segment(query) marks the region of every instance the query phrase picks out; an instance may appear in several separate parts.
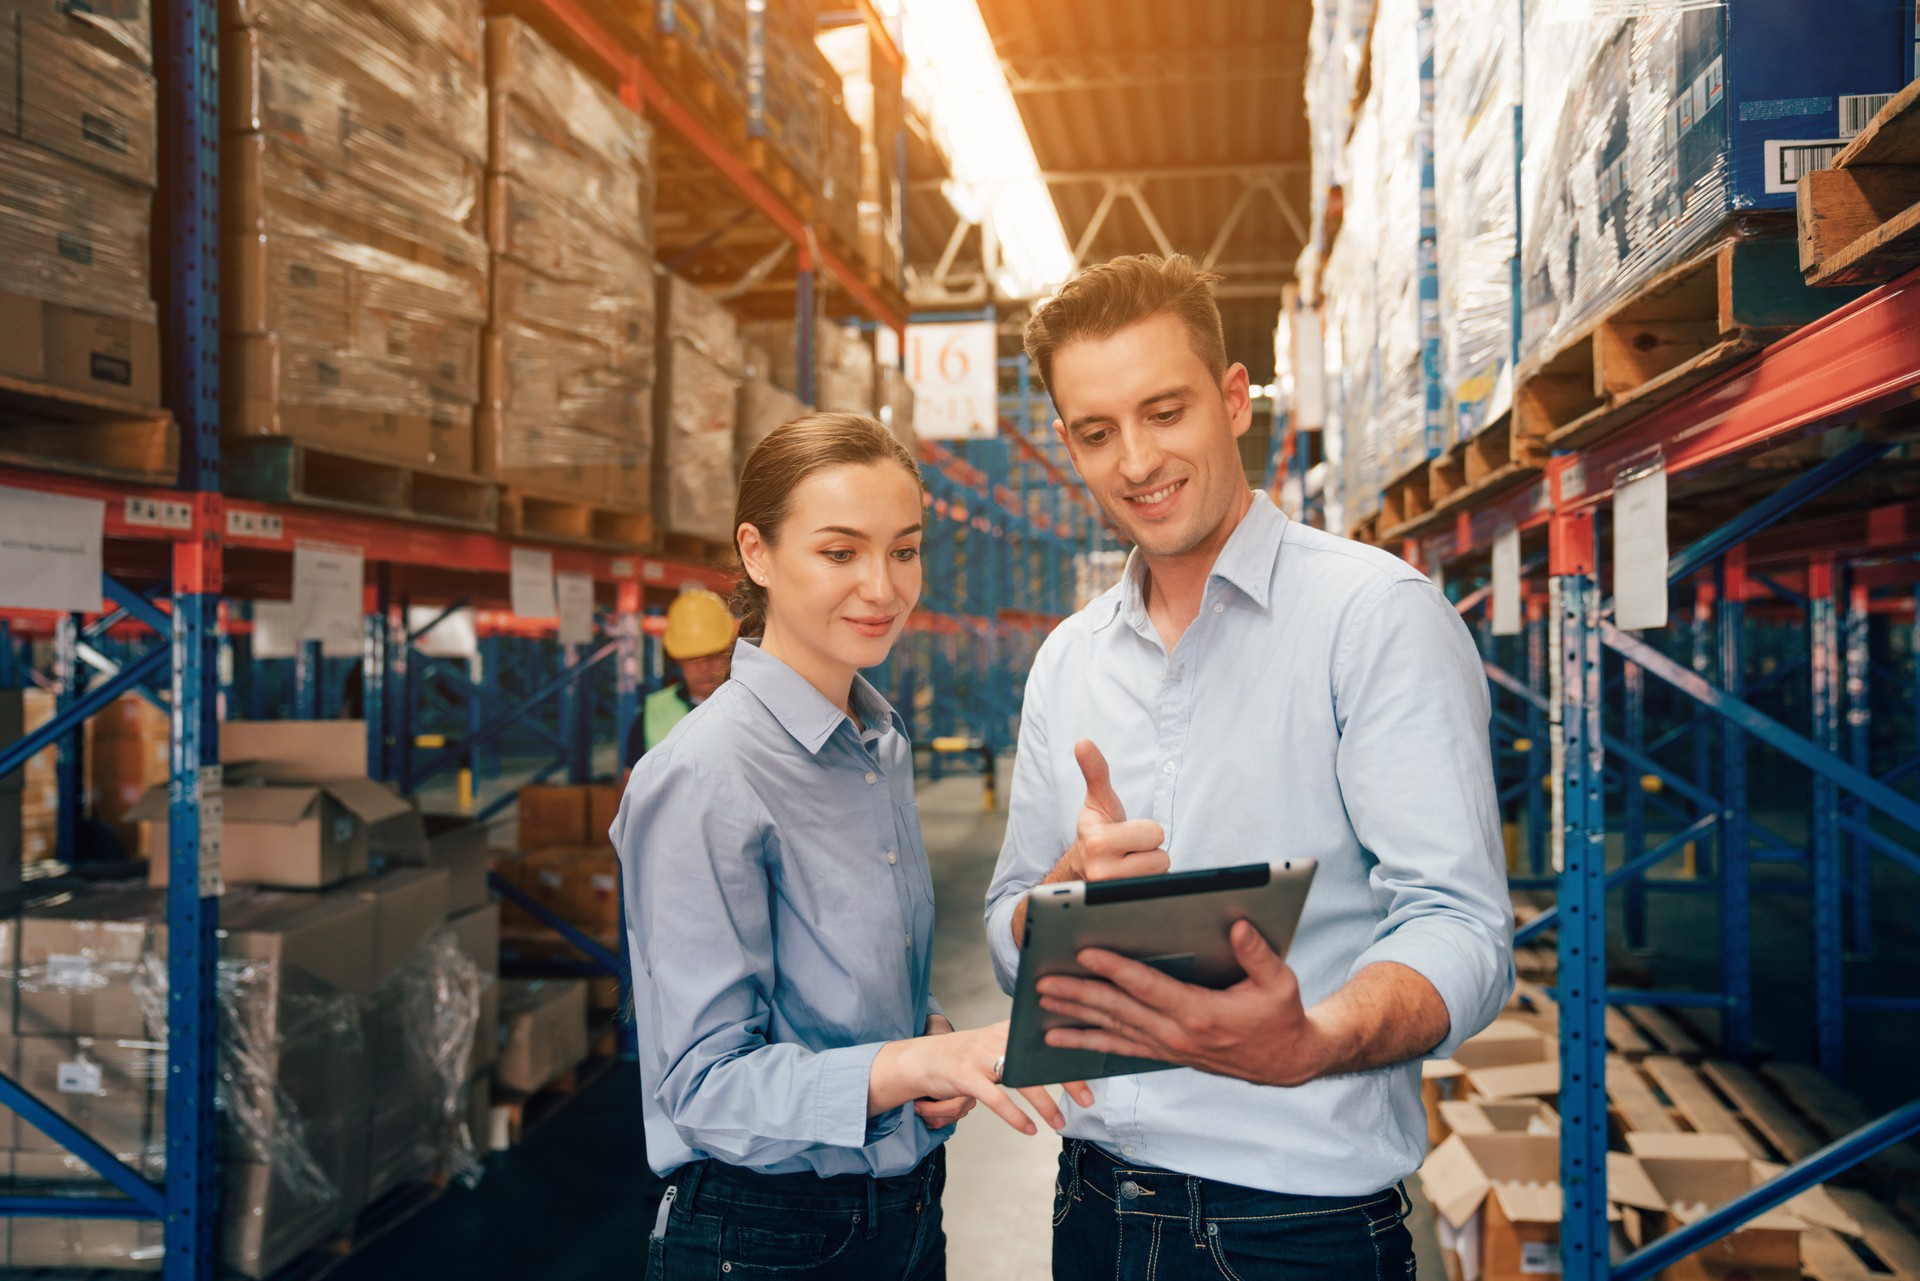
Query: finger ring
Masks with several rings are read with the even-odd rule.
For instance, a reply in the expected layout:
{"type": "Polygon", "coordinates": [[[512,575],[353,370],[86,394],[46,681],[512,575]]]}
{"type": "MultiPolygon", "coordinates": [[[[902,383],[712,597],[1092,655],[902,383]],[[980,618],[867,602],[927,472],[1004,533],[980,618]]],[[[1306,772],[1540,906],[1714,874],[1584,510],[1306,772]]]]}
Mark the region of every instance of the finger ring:
{"type": "Polygon", "coordinates": [[[999,1083],[1002,1079],[1005,1063],[1005,1055],[997,1057],[992,1068],[992,1078],[995,1083],[999,1083]]]}

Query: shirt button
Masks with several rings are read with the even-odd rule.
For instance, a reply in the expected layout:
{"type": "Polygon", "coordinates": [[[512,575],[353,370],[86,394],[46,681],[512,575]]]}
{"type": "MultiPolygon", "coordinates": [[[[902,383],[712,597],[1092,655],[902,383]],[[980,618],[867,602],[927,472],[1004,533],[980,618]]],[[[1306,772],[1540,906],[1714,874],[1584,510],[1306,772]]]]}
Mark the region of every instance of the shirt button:
{"type": "Polygon", "coordinates": [[[1124,1156],[1131,1157],[1135,1154],[1135,1147],[1131,1145],[1127,1145],[1122,1148],[1122,1152],[1124,1156]]]}
{"type": "Polygon", "coordinates": [[[877,783],[877,775],[873,772],[869,771],[864,776],[864,781],[870,785],[877,783]]]}
{"type": "Polygon", "coordinates": [[[888,851],[886,857],[888,864],[894,866],[897,862],[897,856],[895,851],[888,851]]]}
{"type": "Polygon", "coordinates": [[[1218,614],[1224,612],[1224,603],[1220,602],[1216,602],[1213,607],[1213,613],[1218,614]]]}
{"type": "Polygon", "coordinates": [[[1163,766],[1163,773],[1170,776],[1176,772],[1176,764],[1172,761],[1166,761],[1163,766]]]}
{"type": "Polygon", "coordinates": [[[912,934],[909,932],[904,935],[905,946],[910,949],[912,945],[912,934]]]}

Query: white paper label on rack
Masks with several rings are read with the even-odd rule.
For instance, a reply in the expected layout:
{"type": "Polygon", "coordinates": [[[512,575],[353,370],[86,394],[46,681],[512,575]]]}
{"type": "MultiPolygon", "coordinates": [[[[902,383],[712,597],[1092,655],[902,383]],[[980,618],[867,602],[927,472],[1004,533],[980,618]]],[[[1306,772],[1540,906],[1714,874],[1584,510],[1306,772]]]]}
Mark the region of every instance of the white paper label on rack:
{"type": "Polygon", "coordinates": [[[434,606],[410,606],[408,613],[409,632],[420,632],[414,646],[428,657],[440,658],[471,659],[477,655],[477,634],[474,610],[464,607],[448,612],[434,606]]]}
{"type": "Polygon", "coordinates": [[[64,1094],[99,1095],[103,1093],[103,1074],[100,1064],[78,1061],[64,1061],[57,1066],[56,1084],[58,1092],[64,1094]]]}
{"type": "Polygon", "coordinates": [[[555,575],[555,585],[559,621],[558,638],[561,645],[590,645],[594,638],[594,593],[592,577],[588,574],[567,572],[555,575]]]}
{"type": "Polygon", "coordinates": [[[1492,590],[1491,613],[1493,635],[1498,636],[1518,635],[1521,631],[1520,533],[1516,527],[1508,526],[1495,536],[1492,549],[1492,590]]]}
{"type": "Polygon", "coordinates": [[[293,610],[290,602],[260,600],[251,603],[251,628],[250,649],[254,659],[290,659],[296,657],[297,641],[294,633],[293,610]]]}
{"type": "Polygon", "coordinates": [[[0,489],[0,607],[98,613],[103,601],[102,543],[105,503],[97,500],[11,488],[0,489]]]}
{"type": "Polygon", "coordinates": [[[1631,479],[1616,483],[1614,498],[1614,533],[1613,544],[1615,625],[1625,631],[1664,627],[1668,621],[1668,568],[1667,489],[1664,465],[1656,465],[1631,479]]]}
{"type": "Polygon", "coordinates": [[[227,513],[227,531],[229,536],[277,542],[283,538],[283,523],[280,516],[269,513],[258,513],[237,509],[229,509],[227,513]]]}
{"type": "Polygon", "coordinates": [[[294,638],[298,641],[319,641],[325,657],[354,657],[362,654],[364,558],[360,550],[299,542],[293,552],[292,618],[294,638]]]}
{"type": "Polygon", "coordinates": [[[129,496],[124,499],[123,517],[127,525],[184,530],[190,530],[193,525],[193,509],[190,503],[136,496],[129,496]]]}
{"type": "Polygon", "coordinates": [[[629,558],[615,558],[610,565],[612,576],[616,578],[629,579],[635,577],[635,562],[629,558]]]}
{"type": "Polygon", "coordinates": [[[513,613],[521,618],[550,619],[557,615],[556,596],[552,556],[550,552],[530,549],[514,548],[511,555],[510,580],[510,606],[513,613]]]}
{"type": "Polygon", "coordinates": [[[222,768],[216,764],[201,766],[198,773],[199,850],[198,890],[201,897],[217,896],[224,893],[222,841],[224,805],[222,768]]]}
{"type": "Polygon", "coordinates": [[[653,561],[643,561],[641,568],[641,577],[647,582],[664,582],[666,578],[666,570],[663,564],[653,561]]]}
{"type": "Polygon", "coordinates": [[[1559,1275],[1562,1271],[1558,1243],[1534,1242],[1521,1242],[1520,1272],[1529,1275],[1559,1275]]]}
{"type": "Polygon", "coordinates": [[[46,982],[49,987],[57,989],[91,988],[94,984],[94,969],[90,958],[84,955],[62,954],[50,954],[46,969],[46,982]]]}

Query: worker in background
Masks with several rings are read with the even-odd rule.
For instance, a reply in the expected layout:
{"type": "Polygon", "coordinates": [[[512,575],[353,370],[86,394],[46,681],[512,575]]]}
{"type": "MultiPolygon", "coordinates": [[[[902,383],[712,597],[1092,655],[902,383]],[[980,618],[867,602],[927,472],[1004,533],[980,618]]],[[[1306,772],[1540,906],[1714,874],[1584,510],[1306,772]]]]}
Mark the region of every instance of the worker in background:
{"type": "Polygon", "coordinates": [[[1238,445],[1252,418],[1247,368],[1227,362],[1212,277],[1183,257],[1138,256],[1090,267],[1037,311],[1025,333],[1079,477],[1133,549],[1120,582],[1053,631],[1036,658],[1026,685],[1005,843],[987,901],[988,939],[999,981],[1013,990],[1027,892],[1038,883],[1106,879],[1311,856],[1319,867],[1288,954],[1279,956],[1248,921],[1235,922],[1229,938],[1246,978],[1226,991],[1206,990],[1104,949],[1079,954],[1093,978],[1045,977],[1037,986],[1044,1008],[1072,1022],[1046,1034],[1050,1045],[1184,1064],[1185,1069],[1096,1081],[1094,1107],[1071,1106],[1053,1210],[1055,1280],[1412,1276],[1414,1262],[1401,1181],[1421,1165],[1427,1148],[1420,1060],[1447,1055],[1494,1019],[1512,987],[1512,929],[1489,744],[1490,701],[1479,655],[1457,613],[1429,579],[1393,555],[1295,523],[1247,482],[1238,445]]]}
{"type": "MultiPolygon", "coordinates": [[[[859,671],[884,663],[920,597],[923,490],[915,459],[878,421],[829,412],[783,424],[752,449],[741,470],[735,516],[742,623],[730,680],[636,764],[614,824],[632,966],[647,1159],[668,1184],[646,1245],[648,1281],[778,1276],[794,1281],[945,1281],[944,1142],[977,1101],[1028,1135],[1038,1130],[999,1086],[1008,1024],[956,1031],[930,993],[935,892],[915,806],[913,760],[903,720],[859,671]]],[[[1050,1125],[1065,1123],[1045,1090],[1021,1091],[1050,1125]]]]}
{"type": "Polygon", "coordinates": [[[628,734],[623,764],[629,769],[644,753],[656,747],[693,708],[705,702],[729,677],[737,625],[724,600],[711,590],[695,589],[682,592],[669,608],[662,644],[667,656],[677,665],[681,679],[648,695],[628,734]]]}

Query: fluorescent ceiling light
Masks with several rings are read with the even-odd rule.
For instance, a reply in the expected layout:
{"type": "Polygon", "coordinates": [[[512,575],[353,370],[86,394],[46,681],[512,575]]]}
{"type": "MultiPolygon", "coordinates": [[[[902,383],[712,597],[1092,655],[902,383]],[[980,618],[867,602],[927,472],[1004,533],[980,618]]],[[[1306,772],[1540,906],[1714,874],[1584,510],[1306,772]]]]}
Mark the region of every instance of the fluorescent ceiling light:
{"type": "Polygon", "coordinates": [[[921,80],[934,116],[934,127],[948,140],[955,187],[960,188],[956,209],[991,223],[998,242],[1001,269],[995,285],[1003,293],[1024,299],[1049,291],[1072,273],[1072,256],[1049,190],[1041,178],[1031,144],[975,0],[880,0],[879,7],[903,33],[903,51],[912,75],[921,80]]]}

